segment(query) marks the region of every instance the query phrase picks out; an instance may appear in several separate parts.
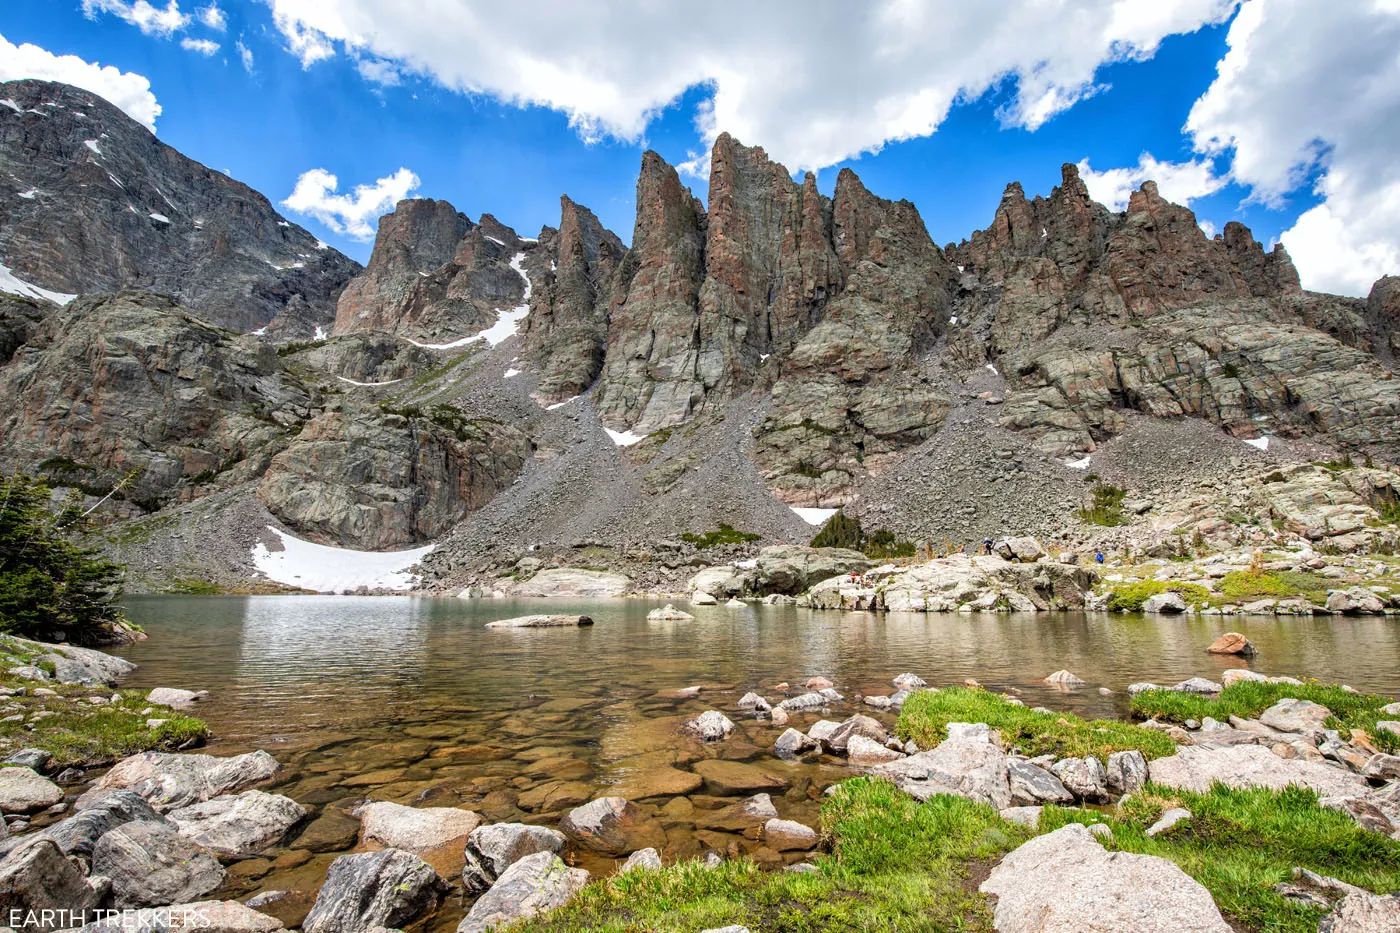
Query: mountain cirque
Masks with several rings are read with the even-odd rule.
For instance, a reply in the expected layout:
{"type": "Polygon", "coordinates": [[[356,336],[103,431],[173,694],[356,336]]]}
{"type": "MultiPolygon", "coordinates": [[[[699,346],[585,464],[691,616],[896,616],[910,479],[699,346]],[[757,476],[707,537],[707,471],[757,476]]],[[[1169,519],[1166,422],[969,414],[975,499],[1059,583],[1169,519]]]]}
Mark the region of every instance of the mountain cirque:
{"type": "MultiPolygon", "coordinates": [[[[1018,183],[1008,186],[988,228],[945,248],[932,243],[913,204],[879,198],[843,169],[830,196],[725,134],[714,144],[708,204],[701,204],[655,152],[642,157],[630,249],[585,207],[562,197],[559,225],[524,238],[486,213],[475,222],[442,200],[405,200],[381,220],[371,261],[363,270],[280,219],[257,193],[189,161],[90,94],[36,81],[0,87],[0,186],[12,213],[0,228],[0,258],[20,279],[54,291],[171,290],[176,301],[133,291],[87,295],[64,307],[12,296],[0,298],[0,387],[19,403],[0,416],[4,464],[93,492],[140,468],[110,516],[139,524],[161,509],[225,581],[248,575],[248,547],[269,521],[321,542],[374,549],[437,542],[423,569],[432,586],[454,586],[539,544],[577,555],[598,544],[647,564],[657,544],[725,522],[773,541],[803,541],[812,531],[787,506],[837,507],[920,540],[972,541],[1013,531],[1070,534],[1088,470],[1146,497],[1346,451],[1392,464],[1400,454],[1400,384],[1392,374],[1400,337],[1400,278],[1380,279],[1368,301],[1304,292],[1282,246],[1266,252],[1239,223],[1209,239],[1189,212],[1144,183],[1121,214],[1093,202],[1072,164],[1050,196],[1027,199],[1018,183]],[[166,194],[180,207],[153,220],[166,194]],[[83,238],[101,224],[102,251],[83,238]],[[1268,436],[1268,451],[1240,443],[1268,436]]],[[[127,558],[160,563],[165,534],[139,534],[127,558]]]]}

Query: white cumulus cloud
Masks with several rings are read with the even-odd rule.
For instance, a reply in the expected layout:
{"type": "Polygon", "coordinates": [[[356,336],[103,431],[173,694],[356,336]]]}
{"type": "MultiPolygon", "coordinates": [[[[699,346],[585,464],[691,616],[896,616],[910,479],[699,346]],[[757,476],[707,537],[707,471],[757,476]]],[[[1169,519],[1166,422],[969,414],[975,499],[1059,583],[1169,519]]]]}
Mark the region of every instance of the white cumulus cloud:
{"type": "Polygon", "coordinates": [[[955,103],[1006,85],[1012,88],[1000,115],[1006,123],[1033,129],[1074,103],[1101,90],[1095,74],[1104,63],[1150,57],[1165,37],[1227,20],[1239,0],[980,0],[877,0],[856,5],[832,0],[713,0],[700,16],[692,6],[643,0],[533,0],[489,5],[469,0],[433,0],[431,16],[411,0],[266,0],[288,48],[306,67],[336,55],[388,63],[461,92],[489,94],[507,103],[548,107],[563,112],[583,139],[640,139],[652,118],[689,88],[704,84],[712,97],[695,116],[702,143],[708,144],[720,129],[760,145],[793,169],[820,168],[884,145],[933,133],[955,103]]]}
{"type": "Polygon", "coordinates": [[[125,0],[83,0],[82,9],[89,18],[96,18],[98,13],[106,13],[117,16],[130,24],[138,27],[143,34],[167,37],[187,27],[192,19],[180,11],[177,0],[169,0],[165,8],[159,8],[144,0],[129,2],[125,0]]]}
{"type": "Polygon", "coordinates": [[[1087,158],[1078,163],[1080,175],[1093,199],[1104,204],[1114,211],[1121,211],[1126,208],[1131,193],[1148,180],[1156,182],[1161,196],[1169,201],[1189,206],[1192,201],[1213,194],[1226,184],[1227,179],[1217,176],[1210,161],[1202,159],[1177,163],[1157,161],[1150,153],[1142,153],[1136,166],[1117,168],[1101,171],[1093,170],[1087,158]]]}
{"type": "Polygon", "coordinates": [[[198,39],[186,37],[181,42],[181,47],[187,50],[196,52],[205,56],[213,56],[220,48],[220,43],[207,39],[198,39]]]}
{"type": "Polygon", "coordinates": [[[62,82],[84,89],[103,97],[154,132],[156,120],[162,109],[152,92],[148,78],[133,72],[123,72],[115,67],[89,62],[74,55],[57,55],[41,47],[27,43],[16,46],[0,35],[0,82],[27,78],[62,82]]]}
{"type": "Polygon", "coordinates": [[[392,209],[395,203],[404,198],[419,185],[419,176],[402,166],[394,174],[377,179],[372,185],[357,185],[352,194],[337,194],[339,183],[337,176],[319,167],[300,174],[291,194],[281,203],[290,210],[315,218],[337,232],[362,241],[373,240],[378,216],[392,209]]]}
{"type": "Polygon", "coordinates": [[[1247,0],[1228,32],[1229,51],[1219,64],[1217,78],[1192,109],[1186,128],[1201,152],[1229,156],[1231,179],[1251,189],[1253,198],[1276,206],[1311,176],[1323,203],[1303,213],[1281,238],[1297,266],[1305,288],[1364,296],[1373,280],[1386,273],[1400,273],[1400,105],[1400,4],[1393,0],[1363,0],[1326,4],[1308,0],[1247,0]]]}
{"type": "Polygon", "coordinates": [[[218,31],[224,31],[227,26],[227,19],[225,13],[215,3],[211,3],[208,7],[201,8],[198,12],[199,21],[208,28],[218,31]]]}

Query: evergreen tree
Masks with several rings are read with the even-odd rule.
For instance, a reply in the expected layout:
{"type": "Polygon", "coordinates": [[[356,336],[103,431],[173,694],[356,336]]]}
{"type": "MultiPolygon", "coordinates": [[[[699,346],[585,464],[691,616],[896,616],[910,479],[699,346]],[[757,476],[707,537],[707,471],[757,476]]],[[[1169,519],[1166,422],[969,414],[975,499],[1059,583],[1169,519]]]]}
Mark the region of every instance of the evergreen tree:
{"type": "Polygon", "coordinates": [[[0,477],[0,632],[41,639],[88,643],[101,642],[126,625],[121,607],[116,602],[121,593],[122,569],[93,550],[75,545],[68,536],[86,517],[76,506],[66,506],[56,512],[50,508],[51,495],[48,486],[31,476],[0,477]]]}

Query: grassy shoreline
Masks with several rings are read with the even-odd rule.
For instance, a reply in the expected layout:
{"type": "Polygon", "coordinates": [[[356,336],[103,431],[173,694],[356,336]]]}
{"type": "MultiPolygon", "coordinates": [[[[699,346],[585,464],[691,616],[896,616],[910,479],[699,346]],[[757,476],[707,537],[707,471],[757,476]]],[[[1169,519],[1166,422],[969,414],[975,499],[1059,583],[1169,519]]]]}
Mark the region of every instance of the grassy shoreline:
{"type": "MultiPolygon", "coordinates": [[[[1106,824],[1110,833],[1102,840],[1107,849],[1168,858],[1209,890],[1225,918],[1239,930],[1273,933],[1315,933],[1324,911],[1280,896],[1273,887],[1291,881],[1294,867],[1309,869],[1381,894],[1400,889],[1400,842],[1361,828],[1348,815],[1321,806],[1312,790],[1231,789],[1218,784],[1204,795],[1149,785],[1110,809],[1045,806],[1037,829],[1006,823],[993,808],[958,797],[937,795],[922,804],[882,779],[859,776],[835,786],[822,806],[823,849],[805,873],[762,871],[747,858],[707,868],[697,860],[595,880],[565,907],[511,927],[515,933],[620,933],[637,930],[697,930],[741,923],[756,931],[992,931],[992,904],[976,888],[992,865],[1027,839],[1073,822],[1106,824]],[[1190,809],[1194,818],[1155,838],[1145,832],[1167,809],[1180,806],[1190,809]]],[[[1001,732],[1003,742],[1032,754],[1097,755],[1134,748],[1150,759],[1174,752],[1174,744],[1160,732],[1117,720],[1085,721],[1071,714],[1038,714],[988,691],[956,687],[912,695],[899,718],[898,732],[928,748],[945,737],[948,722],[984,722],[1001,732]]],[[[1241,683],[1215,702],[1226,708],[1257,712],[1297,686],[1241,683]]],[[[1340,722],[1354,722],[1389,700],[1310,684],[1307,698],[1351,699],[1336,709],[1340,722]]],[[[1133,706],[1142,712],[1181,714],[1155,692],[1133,706]]]]}

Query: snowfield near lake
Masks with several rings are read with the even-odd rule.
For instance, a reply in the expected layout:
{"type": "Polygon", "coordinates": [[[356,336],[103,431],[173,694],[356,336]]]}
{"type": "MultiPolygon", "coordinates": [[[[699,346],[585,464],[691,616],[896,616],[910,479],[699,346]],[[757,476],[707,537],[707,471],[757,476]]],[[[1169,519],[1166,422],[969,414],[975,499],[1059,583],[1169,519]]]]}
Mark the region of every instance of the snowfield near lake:
{"type": "Polygon", "coordinates": [[[261,542],[256,543],[251,550],[255,567],[272,581],[321,593],[351,593],[359,588],[403,590],[412,589],[418,578],[407,570],[435,549],[435,544],[409,550],[378,552],[360,551],[317,544],[299,539],[268,525],[268,530],[277,535],[284,549],[274,552],[261,542]]]}
{"type": "Polygon", "coordinates": [[[830,508],[796,507],[790,507],[792,511],[810,525],[819,526],[823,524],[839,510],[830,508]]]}

